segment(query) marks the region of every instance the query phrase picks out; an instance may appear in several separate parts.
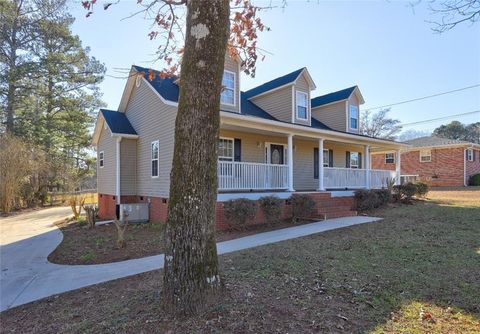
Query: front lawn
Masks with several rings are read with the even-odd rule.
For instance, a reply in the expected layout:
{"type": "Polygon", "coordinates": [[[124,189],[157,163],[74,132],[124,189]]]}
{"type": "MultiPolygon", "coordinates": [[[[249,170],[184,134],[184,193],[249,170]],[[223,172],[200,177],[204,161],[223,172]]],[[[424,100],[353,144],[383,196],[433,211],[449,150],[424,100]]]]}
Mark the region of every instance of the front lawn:
{"type": "Polygon", "coordinates": [[[220,304],[213,305],[207,313],[185,320],[177,321],[165,318],[159,306],[162,272],[158,271],[110,282],[52,297],[1,313],[2,332],[81,333],[142,333],[164,332],[181,333],[203,332],[268,333],[276,332],[287,333],[480,333],[480,190],[461,190],[430,192],[428,201],[377,211],[378,215],[385,217],[384,221],[335,230],[308,237],[242,251],[220,257],[222,271],[226,284],[225,296],[220,304]]]}

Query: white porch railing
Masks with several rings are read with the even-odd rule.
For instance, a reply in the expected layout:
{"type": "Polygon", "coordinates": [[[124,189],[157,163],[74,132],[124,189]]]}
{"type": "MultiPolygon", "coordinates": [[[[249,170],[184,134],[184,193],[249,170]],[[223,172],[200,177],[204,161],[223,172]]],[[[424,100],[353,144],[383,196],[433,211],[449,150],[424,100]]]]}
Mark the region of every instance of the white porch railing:
{"type": "MultiPolygon", "coordinates": [[[[288,189],[288,165],[242,162],[218,161],[218,191],[239,190],[247,191],[252,190],[284,190],[288,189]]],[[[324,167],[324,187],[327,189],[354,189],[367,187],[367,169],[336,168],[324,167]]],[[[381,188],[387,186],[388,179],[395,179],[396,172],[388,170],[370,170],[370,188],[381,188]]]]}
{"type": "Polygon", "coordinates": [[[370,187],[373,188],[386,188],[388,184],[388,181],[393,179],[394,181],[396,178],[396,171],[388,170],[370,170],[370,187]]]}
{"type": "MultiPolygon", "coordinates": [[[[338,188],[338,189],[353,188],[363,188],[367,187],[367,169],[336,168],[324,167],[324,187],[333,189],[338,188]]],[[[384,170],[370,170],[370,188],[379,188],[386,187],[388,179],[394,179],[396,175],[396,171],[384,170]]]]}
{"type": "Polygon", "coordinates": [[[283,190],[288,188],[288,165],[242,162],[218,161],[218,188],[220,191],[229,190],[267,190],[283,190]]]}

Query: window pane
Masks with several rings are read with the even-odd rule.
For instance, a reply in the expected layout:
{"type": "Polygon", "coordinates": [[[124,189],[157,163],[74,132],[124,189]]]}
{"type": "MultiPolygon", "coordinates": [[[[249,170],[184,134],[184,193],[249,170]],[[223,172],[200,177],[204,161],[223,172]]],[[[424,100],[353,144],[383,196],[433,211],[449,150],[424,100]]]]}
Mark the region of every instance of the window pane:
{"type": "Polygon", "coordinates": [[[158,154],[159,144],[157,140],[156,142],[152,142],[152,147],[151,145],[152,150],[151,155],[152,159],[158,159],[158,154]]]}
{"type": "Polygon", "coordinates": [[[226,104],[234,104],[234,90],[232,89],[224,88],[224,89],[221,94],[221,103],[226,104]]]}
{"type": "Polygon", "coordinates": [[[222,81],[223,90],[221,94],[221,103],[226,104],[234,104],[235,84],[235,77],[234,73],[228,72],[224,72],[223,76],[222,81]]]}
{"type": "Polygon", "coordinates": [[[324,167],[328,167],[329,165],[329,153],[328,149],[324,150],[323,151],[323,163],[324,167]]]}
{"type": "Polygon", "coordinates": [[[355,129],[357,129],[358,125],[358,107],[353,105],[351,105],[350,108],[350,128],[355,129]]]}
{"type": "Polygon", "coordinates": [[[218,154],[219,160],[224,161],[233,161],[234,150],[233,149],[233,140],[227,139],[219,139],[218,146],[218,154]]]}
{"type": "Polygon", "coordinates": [[[297,107],[297,117],[300,118],[306,119],[307,117],[307,109],[306,107],[298,106],[297,107]]]}
{"type": "Polygon", "coordinates": [[[359,163],[359,159],[358,152],[351,152],[350,155],[350,166],[353,167],[358,167],[359,163]]]}
{"type": "Polygon", "coordinates": [[[158,160],[152,160],[152,176],[158,176],[158,160]]]}

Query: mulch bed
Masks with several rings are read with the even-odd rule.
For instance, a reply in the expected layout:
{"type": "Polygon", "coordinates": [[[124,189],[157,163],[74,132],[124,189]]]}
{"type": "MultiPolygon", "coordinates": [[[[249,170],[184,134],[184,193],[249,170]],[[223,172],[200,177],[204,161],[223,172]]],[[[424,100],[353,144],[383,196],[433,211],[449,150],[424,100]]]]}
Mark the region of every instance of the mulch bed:
{"type": "MultiPolygon", "coordinates": [[[[164,224],[130,224],[126,232],[125,237],[127,244],[126,248],[118,248],[116,243],[117,237],[117,231],[114,224],[109,224],[97,226],[90,230],[83,222],[69,221],[63,221],[57,224],[64,236],[62,243],[49,255],[48,260],[53,263],[75,265],[109,263],[155,255],[160,254],[164,252],[164,224]]],[[[221,231],[217,232],[217,241],[223,241],[230,240],[250,235],[313,222],[311,221],[302,221],[296,224],[286,220],[272,226],[266,225],[255,225],[247,226],[244,230],[236,231],[221,231]]]]}

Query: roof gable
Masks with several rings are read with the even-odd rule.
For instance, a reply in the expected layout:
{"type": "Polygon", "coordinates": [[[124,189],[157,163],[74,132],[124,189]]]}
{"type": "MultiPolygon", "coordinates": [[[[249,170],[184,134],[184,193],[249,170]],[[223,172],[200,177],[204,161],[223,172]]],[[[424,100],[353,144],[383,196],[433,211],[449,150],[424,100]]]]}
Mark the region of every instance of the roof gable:
{"type": "Polygon", "coordinates": [[[311,107],[313,108],[332,103],[337,102],[348,99],[357,87],[358,86],[355,86],[334,92],[314,98],[311,101],[311,107]]]}
{"type": "Polygon", "coordinates": [[[288,84],[295,82],[300,75],[307,68],[302,68],[272,80],[261,85],[251,89],[245,92],[246,98],[251,98],[275,89],[288,84]]]}
{"type": "Polygon", "coordinates": [[[155,74],[153,80],[149,80],[149,75],[150,69],[149,69],[134,65],[133,67],[138,73],[142,73],[144,77],[149,83],[164,99],[168,101],[177,102],[179,97],[179,86],[175,82],[178,78],[174,76],[167,77],[162,79],[158,71],[153,70],[154,74],[155,74]]]}
{"type": "Polygon", "coordinates": [[[103,109],[99,109],[112,134],[136,135],[137,134],[130,122],[125,114],[121,112],[103,109]]]}

